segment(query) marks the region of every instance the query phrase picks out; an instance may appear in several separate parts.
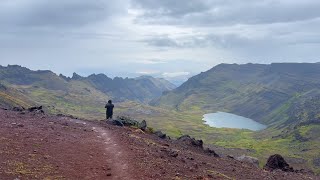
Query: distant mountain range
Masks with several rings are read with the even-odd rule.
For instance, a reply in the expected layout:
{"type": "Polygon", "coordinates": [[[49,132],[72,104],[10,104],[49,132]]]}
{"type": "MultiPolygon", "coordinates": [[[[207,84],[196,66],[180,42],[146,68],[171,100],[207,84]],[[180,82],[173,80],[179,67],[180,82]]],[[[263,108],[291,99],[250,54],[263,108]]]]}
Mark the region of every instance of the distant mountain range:
{"type": "Polygon", "coordinates": [[[45,105],[46,110],[54,114],[62,113],[75,115],[89,119],[96,118],[101,118],[104,113],[104,105],[108,99],[112,99],[115,103],[123,103],[133,101],[144,104],[146,104],[153,99],[160,97],[162,93],[172,90],[175,86],[164,79],[147,76],[143,76],[136,78],[121,78],[117,77],[112,79],[103,74],[93,74],[87,77],[83,77],[75,73],[70,78],[60,74],[59,76],[50,71],[46,70],[33,71],[27,68],[16,65],[10,65],[6,67],[0,66],[0,106],[9,107],[19,106],[28,107],[35,105],[45,105]]]}
{"type": "Polygon", "coordinates": [[[48,90],[59,91],[67,91],[74,82],[81,82],[87,86],[92,87],[118,102],[120,101],[131,100],[141,102],[147,102],[157,97],[161,96],[162,92],[171,90],[175,88],[175,85],[172,84],[164,79],[158,78],[154,78],[150,76],[143,76],[136,78],[124,78],[116,77],[112,79],[103,74],[93,74],[87,77],[83,77],[75,73],[73,74],[72,78],[67,77],[61,74],[59,76],[54,73],[50,71],[46,70],[33,71],[27,68],[15,65],[10,65],[6,67],[0,66],[0,81],[4,84],[12,85],[16,86],[25,87],[44,88],[48,90]]]}

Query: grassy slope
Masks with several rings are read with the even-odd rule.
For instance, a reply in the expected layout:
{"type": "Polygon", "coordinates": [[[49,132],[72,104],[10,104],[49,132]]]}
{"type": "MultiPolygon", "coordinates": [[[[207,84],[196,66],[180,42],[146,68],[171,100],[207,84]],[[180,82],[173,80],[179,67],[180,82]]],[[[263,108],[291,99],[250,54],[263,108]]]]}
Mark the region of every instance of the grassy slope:
{"type": "Polygon", "coordinates": [[[34,104],[32,101],[28,100],[28,97],[24,95],[24,93],[13,88],[8,87],[1,84],[0,93],[0,104],[2,107],[11,108],[16,106],[19,107],[28,107],[34,105],[34,104]]]}
{"type": "MultiPolygon", "coordinates": [[[[176,137],[187,134],[204,140],[205,144],[211,144],[229,148],[241,148],[251,150],[246,154],[259,158],[261,162],[260,166],[263,165],[269,156],[273,154],[281,154],[287,158],[291,164],[298,168],[302,168],[306,167],[313,168],[314,171],[320,173],[320,169],[314,168],[312,161],[314,158],[319,157],[319,153],[320,143],[319,139],[313,139],[307,142],[301,142],[296,140],[292,133],[285,137],[272,137],[282,134],[283,129],[270,128],[260,132],[255,132],[247,130],[242,130],[223,128],[213,128],[203,124],[202,117],[203,112],[200,111],[179,113],[175,111],[162,110],[162,116],[144,115],[137,115],[137,117],[148,120],[148,122],[153,128],[164,130],[170,137],[176,137]]],[[[309,125],[300,127],[296,131],[301,132],[302,137],[309,137],[319,136],[319,134],[314,134],[320,131],[320,125],[309,125]]]]}
{"type": "Polygon", "coordinates": [[[35,88],[31,86],[23,87],[24,91],[26,92],[27,96],[38,104],[46,106],[50,112],[56,114],[60,113],[73,115],[84,118],[89,119],[97,118],[99,114],[103,114],[104,110],[103,111],[104,103],[107,101],[108,97],[104,94],[100,92],[83,82],[79,81],[71,81],[67,87],[67,91],[60,91],[50,90],[43,88],[35,88]]]}

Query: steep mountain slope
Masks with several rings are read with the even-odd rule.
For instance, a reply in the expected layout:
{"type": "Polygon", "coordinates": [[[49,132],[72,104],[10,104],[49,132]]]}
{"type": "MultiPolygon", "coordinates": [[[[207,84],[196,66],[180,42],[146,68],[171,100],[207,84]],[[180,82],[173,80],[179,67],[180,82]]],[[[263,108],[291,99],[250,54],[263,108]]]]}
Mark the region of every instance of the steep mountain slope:
{"type": "Polygon", "coordinates": [[[155,78],[151,76],[149,76],[143,75],[145,76],[141,76],[134,79],[138,80],[142,80],[147,79],[153,82],[157,87],[163,91],[165,91],[172,90],[176,88],[176,86],[167,80],[162,78],[155,78]]]}
{"type": "Polygon", "coordinates": [[[0,106],[2,107],[9,108],[15,106],[19,106],[26,107],[34,105],[34,103],[33,102],[28,100],[28,96],[27,98],[22,92],[16,90],[16,89],[9,87],[6,86],[0,83],[0,106]]]}
{"type": "Polygon", "coordinates": [[[4,82],[5,83],[13,85],[24,86],[31,85],[35,87],[41,87],[52,90],[66,90],[67,82],[52,72],[47,70],[43,71],[44,70],[38,71],[33,71],[27,68],[16,65],[9,65],[6,67],[0,66],[0,81],[4,82]]]}
{"type": "Polygon", "coordinates": [[[274,123],[285,122],[290,118],[289,109],[293,107],[293,102],[303,101],[308,98],[320,95],[320,64],[304,63],[275,63],[270,65],[254,64],[236,65],[238,64],[221,64],[205,72],[191,78],[181,86],[163,96],[157,101],[152,102],[156,105],[168,107],[173,107],[181,111],[185,111],[199,108],[207,112],[222,111],[226,111],[245,116],[269,125],[274,123]]]}

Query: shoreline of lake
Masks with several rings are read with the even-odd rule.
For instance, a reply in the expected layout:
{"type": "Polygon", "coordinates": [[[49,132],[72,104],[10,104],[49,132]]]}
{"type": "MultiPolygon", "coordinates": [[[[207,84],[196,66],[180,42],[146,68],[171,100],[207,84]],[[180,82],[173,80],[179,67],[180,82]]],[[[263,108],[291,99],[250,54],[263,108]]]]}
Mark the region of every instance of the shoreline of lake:
{"type": "Polygon", "coordinates": [[[267,126],[265,125],[248,118],[236,115],[231,113],[221,112],[217,112],[215,113],[210,113],[203,115],[203,119],[201,119],[205,122],[203,123],[209,125],[210,127],[221,128],[229,128],[242,129],[246,129],[254,131],[257,131],[262,130],[267,128],[267,126]]]}

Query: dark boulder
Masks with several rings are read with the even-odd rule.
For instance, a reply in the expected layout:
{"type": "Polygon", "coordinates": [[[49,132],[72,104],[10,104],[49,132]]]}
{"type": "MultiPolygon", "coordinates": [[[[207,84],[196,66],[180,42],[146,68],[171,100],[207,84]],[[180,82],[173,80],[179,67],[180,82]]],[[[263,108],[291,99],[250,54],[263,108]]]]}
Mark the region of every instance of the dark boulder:
{"type": "Polygon", "coordinates": [[[144,120],[140,123],[139,124],[139,128],[144,131],[146,130],[147,126],[147,124],[145,120],[144,120]]]}
{"type": "Polygon", "coordinates": [[[313,159],[313,162],[314,166],[319,167],[320,167],[320,158],[315,158],[317,159],[313,159]]]}
{"type": "Polygon", "coordinates": [[[33,107],[28,108],[28,111],[31,112],[38,110],[42,110],[42,106],[37,107],[37,106],[33,107]]]}
{"type": "Polygon", "coordinates": [[[156,131],[154,134],[158,136],[159,138],[164,139],[167,137],[166,134],[165,134],[160,131],[156,131]]]}
{"type": "Polygon", "coordinates": [[[281,155],[277,154],[270,156],[265,166],[264,165],[264,169],[272,171],[272,170],[276,170],[279,169],[283,171],[290,171],[290,172],[294,171],[292,167],[289,166],[289,165],[281,155]]]}
{"type": "Polygon", "coordinates": [[[174,157],[178,157],[179,153],[179,151],[174,149],[170,149],[165,147],[166,148],[162,148],[161,151],[164,152],[169,156],[174,157]]]}
{"type": "Polygon", "coordinates": [[[7,90],[6,86],[5,86],[0,83],[0,90],[7,90]]]}
{"type": "Polygon", "coordinates": [[[125,125],[121,122],[123,121],[117,120],[112,120],[112,124],[114,125],[123,127],[125,125]]]}
{"type": "Polygon", "coordinates": [[[121,116],[116,118],[118,119],[117,120],[121,122],[124,126],[134,126],[138,127],[139,126],[139,122],[130,118],[131,117],[121,116]]]}
{"type": "Polygon", "coordinates": [[[184,135],[180,137],[176,140],[183,143],[187,145],[190,145],[196,147],[203,148],[203,141],[201,140],[197,140],[194,138],[192,138],[188,135],[184,135]]]}
{"type": "Polygon", "coordinates": [[[168,150],[168,155],[172,157],[177,157],[179,155],[177,150],[170,150],[169,152],[168,150]]]}
{"type": "Polygon", "coordinates": [[[28,111],[31,112],[40,113],[44,113],[43,108],[42,106],[34,106],[36,107],[32,107],[28,108],[28,111]]]}
{"type": "Polygon", "coordinates": [[[221,157],[213,150],[208,148],[206,150],[205,148],[205,152],[211,156],[217,157],[221,157]]]}
{"type": "Polygon", "coordinates": [[[21,112],[25,110],[25,108],[23,107],[13,107],[12,110],[14,111],[21,112]]]}

